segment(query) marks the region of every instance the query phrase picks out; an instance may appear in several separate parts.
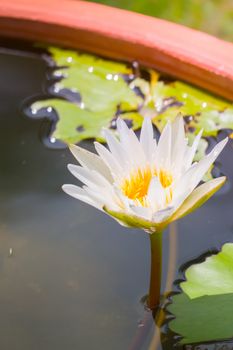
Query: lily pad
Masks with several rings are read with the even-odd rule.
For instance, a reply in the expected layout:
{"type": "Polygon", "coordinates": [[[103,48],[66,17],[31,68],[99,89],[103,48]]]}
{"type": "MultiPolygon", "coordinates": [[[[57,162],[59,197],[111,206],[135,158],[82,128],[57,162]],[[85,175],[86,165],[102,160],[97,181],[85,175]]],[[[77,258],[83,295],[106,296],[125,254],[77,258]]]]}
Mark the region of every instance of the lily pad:
{"type": "MultiPolygon", "coordinates": [[[[135,129],[140,128],[144,117],[149,116],[160,133],[168,120],[173,121],[179,112],[183,115],[186,125],[187,137],[192,140],[199,130],[203,128],[203,137],[214,136],[222,129],[233,129],[233,108],[231,104],[224,100],[215,97],[180,81],[165,82],[161,80],[159,73],[150,69],[141,71],[140,67],[135,75],[132,66],[126,64],[104,59],[91,55],[53,47],[47,47],[50,57],[48,61],[53,68],[51,75],[55,80],[49,91],[56,96],[45,101],[38,101],[31,106],[35,112],[46,107],[51,107],[57,112],[57,124],[51,137],[67,143],[80,141],[87,138],[102,139],[101,128],[115,128],[116,116],[120,116],[128,121],[128,125],[135,129]],[[147,79],[143,78],[146,72],[147,79]]],[[[205,154],[209,141],[202,137],[195,160],[201,159],[205,154]]],[[[210,171],[207,178],[211,177],[210,171]]]]}
{"type": "MultiPolygon", "coordinates": [[[[69,143],[74,144],[86,139],[95,138],[100,141],[104,141],[102,134],[102,128],[115,128],[115,123],[116,119],[112,119],[112,115],[114,114],[114,109],[109,108],[108,110],[95,112],[85,109],[83,109],[78,105],[66,100],[58,99],[51,99],[42,101],[35,102],[31,107],[35,114],[40,111],[40,114],[43,114],[43,108],[52,107],[60,117],[57,122],[52,137],[58,140],[62,140],[69,144],[69,143]]],[[[134,112],[123,115],[123,119],[135,129],[141,126],[142,122],[142,117],[134,112]]]]}
{"type": "Polygon", "coordinates": [[[85,69],[91,73],[95,72],[94,73],[104,78],[109,74],[132,74],[132,68],[127,66],[126,64],[115,61],[105,60],[93,55],[85,54],[74,51],[50,46],[46,48],[52,56],[53,61],[51,65],[55,65],[58,67],[66,67],[70,68],[75,67],[85,69]]]}
{"type": "Polygon", "coordinates": [[[55,67],[52,73],[52,77],[55,81],[50,90],[59,97],[46,100],[38,101],[32,104],[31,108],[35,114],[45,107],[51,107],[56,111],[58,118],[52,137],[66,143],[77,143],[84,139],[91,138],[101,139],[101,129],[104,127],[114,129],[114,120],[117,112],[129,112],[125,118],[122,113],[122,117],[127,120],[132,128],[139,128],[142,124],[143,117],[136,112],[143,102],[143,97],[136,93],[127,81],[128,80],[132,82],[135,77],[131,68],[125,64],[102,59],[88,54],[80,54],[76,52],[52,47],[46,48],[51,55],[50,64],[55,67]]]}
{"type": "Polygon", "coordinates": [[[169,322],[169,328],[174,332],[182,336],[180,343],[185,344],[200,343],[221,340],[227,340],[233,338],[233,294],[227,294],[210,296],[206,296],[194,299],[190,299],[185,293],[173,296],[172,302],[167,309],[175,316],[175,319],[169,322]]]}
{"type": "Polygon", "coordinates": [[[153,86],[151,101],[142,109],[142,115],[151,115],[153,118],[153,122],[161,132],[168,120],[173,121],[177,114],[181,113],[185,118],[187,130],[196,134],[203,128],[203,136],[215,136],[219,130],[226,129],[233,129],[233,106],[228,102],[219,98],[217,98],[203,91],[181,82],[177,81],[166,84],[160,80],[158,83],[153,86]]]}
{"type": "Polygon", "coordinates": [[[133,73],[132,69],[128,68],[125,64],[101,59],[87,54],[79,54],[75,52],[62,50],[52,47],[49,51],[56,63],[57,67],[67,66],[63,68],[58,68],[53,72],[54,77],[58,77],[62,78],[59,82],[55,83],[54,88],[57,92],[63,89],[67,89],[80,94],[83,109],[84,108],[96,112],[113,109],[115,113],[118,107],[122,110],[130,110],[137,109],[140,103],[142,103],[142,97],[138,96],[129,86],[123,78],[123,74],[128,75],[133,73]]]}
{"type": "Polygon", "coordinates": [[[180,285],[182,289],[191,299],[207,295],[216,295],[229,293],[233,293],[233,243],[226,243],[222,248],[221,252],[215,255],[208,257],[204,262],[199,264],[195,264],[188,268],[185,273],[186,281],[181,283],[180,285]]]}
{"type": "Polygon", "coordinates": [[[172,297],[172,302],[166,309],[176,317],[169,323],[169,327],[172,331],[182,336],[180,343],[186,344],[219,340],[226,340],[233,337],[233,243],[226,243],[218,254],[210,256],[203,262],[199,264],[195,264],[188,268],[185,273],[186,281],[179,284],[183,292],[172,297]]]}

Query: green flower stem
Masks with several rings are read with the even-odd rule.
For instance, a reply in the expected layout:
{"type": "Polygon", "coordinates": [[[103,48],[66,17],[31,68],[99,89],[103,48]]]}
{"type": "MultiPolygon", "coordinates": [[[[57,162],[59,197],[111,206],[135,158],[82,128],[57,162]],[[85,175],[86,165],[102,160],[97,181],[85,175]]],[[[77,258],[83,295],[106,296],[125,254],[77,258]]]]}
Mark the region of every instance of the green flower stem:
{"type": "Polygon", "coordinates": [[[152,310],[153,310],[159,305],[160,297],[161,280],[162,266],[162,231],[148,235],[150,236],[151,252],[151,267],[150,282],[150,286],[148,300],[148,307],[152,310]]]}

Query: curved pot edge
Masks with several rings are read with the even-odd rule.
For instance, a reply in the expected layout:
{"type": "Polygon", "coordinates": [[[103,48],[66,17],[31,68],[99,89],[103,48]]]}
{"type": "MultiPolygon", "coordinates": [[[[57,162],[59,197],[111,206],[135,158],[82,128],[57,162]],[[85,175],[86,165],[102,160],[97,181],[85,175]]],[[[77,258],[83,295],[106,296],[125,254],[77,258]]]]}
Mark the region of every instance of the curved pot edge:
{"type": "Polygon", "coordinates": [[[144,65],[155,68],[206,89],[223,97],[233,100],[233,44],[224,41],[203,33],[175,24],[162,20],[94,3],[70,0],[59,0],[59,7],[56,1],[34,0],[12,0],[6,4],[5,0],[0,0],[0,32],[1,36],[39,41],[66,46],[72,48],[81,49],[115,59],[136,60],[144,65]]]}

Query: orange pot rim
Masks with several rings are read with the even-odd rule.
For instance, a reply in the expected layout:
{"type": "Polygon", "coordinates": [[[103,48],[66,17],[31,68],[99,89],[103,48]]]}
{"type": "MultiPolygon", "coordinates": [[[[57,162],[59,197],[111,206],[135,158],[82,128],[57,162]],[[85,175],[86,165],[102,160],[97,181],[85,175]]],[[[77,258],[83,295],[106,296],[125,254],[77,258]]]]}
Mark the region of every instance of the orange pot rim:
{"type": "Polygon", "coordinates": [[[137,60],[140,64],[154,68],[217,94],[233,101],[233,44],[195,30],[163,20],[90,2],[69,0],[59,0],[59,4],[56,0],[12,0],[8,1],[0,0],[0,30],[1,36],[17,39],[22,39],[45,42],[46,43],[60,45],[71,48],[84,50],[114,59],[119,59],[127,61],[137,60]]]}

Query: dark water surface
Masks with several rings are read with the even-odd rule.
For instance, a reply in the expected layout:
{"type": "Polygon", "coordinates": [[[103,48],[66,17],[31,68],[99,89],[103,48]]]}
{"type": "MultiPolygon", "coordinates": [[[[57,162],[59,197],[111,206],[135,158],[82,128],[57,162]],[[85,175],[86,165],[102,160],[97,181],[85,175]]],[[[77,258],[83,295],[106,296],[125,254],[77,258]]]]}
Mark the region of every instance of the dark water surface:
{"type": "MultiPolygon", "coordinates": [[[[66,169],[66,164],[74,161],[68,150],[47,149],[40,140],[40,135],[48,125],[40,120],[31,120],[23,116],[22,110],[24,101],[33,95],[44,94],[43,87],[46,80],[46,63],[39,57],[23,53],[19,55],[12,51],[0,50],[0,140],[1,146],[0,161],[0,348],[8,350],[74,350],[90,350],[159,349],[155,326],[149,313],[144,310],[140,300],[148,291],[150,264],[149,240],[146,234],[137,230],[123,228],[112,219],[93,208],[67,196],[61,189],[62,183],[74,183],[74,178],[66,169]],[[145,317],[149,320],[149,328],[143,321],[145,317]]],[[[185,263],[212,249],[216,250],[226,241],[233,241],[233,191],[231,184],[233,173],[232,167],[233,163],[232,146],[229,142],[220,159],[222,166],[221,171],[230,178],[229,183],[202,208],[170,227],[164,234],[164,262],[163,289],[172,290],[168,283],[180,277],[179,269],[185,263]],[[176,264],[172,262],[175,258],[175,242],[178,246],[176,264]],[[173,243],[169,254],[169,237],[173,243]],[[169,263],[171,267],[167,274],[169,263]]],[[[162,348],[171,350],[171,345],[166,341],[162,348]]],[[[85,142],[82,147],[92,148],[91,143],[85,142]]]]}

